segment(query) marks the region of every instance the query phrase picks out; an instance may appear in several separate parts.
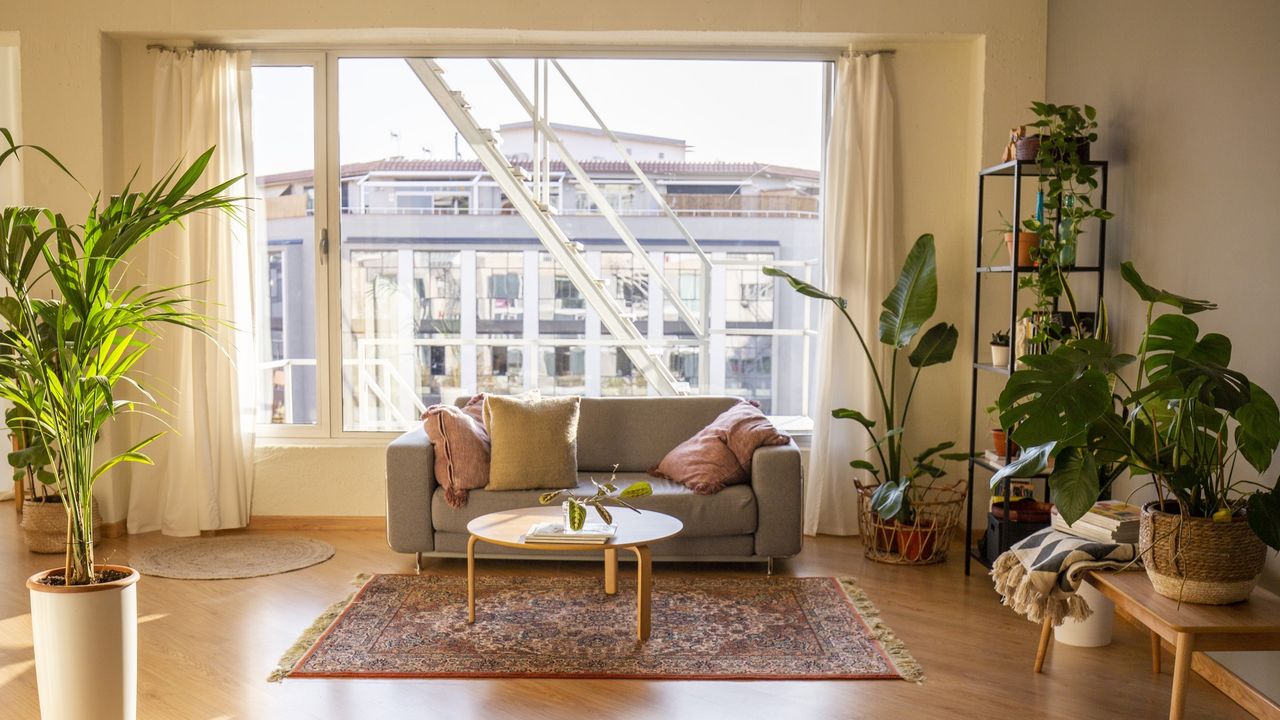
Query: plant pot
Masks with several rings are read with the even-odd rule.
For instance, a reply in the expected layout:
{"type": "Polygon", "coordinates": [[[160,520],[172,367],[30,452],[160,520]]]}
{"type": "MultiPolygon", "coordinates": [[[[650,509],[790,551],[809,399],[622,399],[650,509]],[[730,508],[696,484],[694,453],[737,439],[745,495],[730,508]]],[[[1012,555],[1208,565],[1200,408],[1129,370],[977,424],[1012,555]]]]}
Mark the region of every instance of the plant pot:
{"type": "Polygon", "coordinates": [[[1039,135],[1030,135],[1018,139],[1015,146],[1015,156],[1018,161],[1035,161],[1039,150],[1041,140],[1039,135]]]}
{"type": "Polygon", "coordinates": [[[1183,602],[1206,604],[1228,604],[1248,599],[1265,564],[1266,546],[1251,530],[1243,513],[1238,513],[1226,524],[1208,518],[1192,517],[1164,511],[1179,507],[1174,503],[1153,502],[1144,505],[1140,522],[1139,549],[1147,574],[1158,594],[1183,602]]]}
{"type": "Polygon", "coordinates": [[[896,537],[896,530],[897,522],[893,520],[888,521],[882,521],[874,524],[871,541],[873,548],[877,551],[885,553],[891,553],[895,552],[897,548],[896,537]]]}
{"type": "Polygon", "coordinates": [[[136,638],[137,630],[136,584],[140,576],[136,571],[124,566],[97,565],[94,569],[123,571],[129,576],[112,582],[85,586],[50,586],[39,582],[43,577],[63,574],[62,568],[37,573],[27,580],[30,597],[37,681],[42,720],[80,720],[84,718],[107,720],[132,720],[136,719],[137,665],[136,638]]]}
{"type": "Polygon", "coordinates": [[[1010,347],[1007,345],[998,345],[990,344],[992,366],[1007,368],[1009,364],[1010,354],[1010,347]]]}
{"type": "MultiPolygon", "coordinates": [[[[66,549],[67,535],[67,516],[64,506],[57,497],[50,497],[46,501],[24,500],[20,527],[23,531],[24,542],[31,552],[45,554],[64,553],[66,549]]],[[[95,503],[92,512],[92,528],[95,541],[100,537],[102,520],[95,503]]]]}
{"type": "Polygon", "coordinates": [[[1099,647],[1111,644],[1115,606],[1113,602],[1104,596],[1088,582],[1082,582],[1076,594],[1082,598],[1093,612],[1088,619],[1082,621],[1070,618],[1066,618],[1061,625],[1054,628],[1055,641],[1062,644],[1079,647],[1099,647]]]}
{"type": "Polygon", "coordinates": [[[1006,457],[1015,458],[1019,455],[1020,449],[1016,442],[1009,440],[1005,430],[996,428],[992,430],[993,446],[993,450],[996,455],[1002,458],[1006,457]]]}
{"type": "Polygon", "coordinates": [[[905,560],[912,562],[917,562],[933,557],[936,534],[935,523],[931,520],[920,520],[914,525],[905,525],[899,524],[896,529],[897,552],[905,560]]]}
{"type": "MultiPolygon", "coordinates": [[[[1031,254],[1032,248],[1038,248],[1039,242],[1038,234],[1021,230],[1018,234],[1017,267],[1032,267],[1034,263],[1031,254]]],[[[1014,256],[1013,241],[1013,232],[1005,232],[1003,235],[1011,261],[1014,256]]]]}

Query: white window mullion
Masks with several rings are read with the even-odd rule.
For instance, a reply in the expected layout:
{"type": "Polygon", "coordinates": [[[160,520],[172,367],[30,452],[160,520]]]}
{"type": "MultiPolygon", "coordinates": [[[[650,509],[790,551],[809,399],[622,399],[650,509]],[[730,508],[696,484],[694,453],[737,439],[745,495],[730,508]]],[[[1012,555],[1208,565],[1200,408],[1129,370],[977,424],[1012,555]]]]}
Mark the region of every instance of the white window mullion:
{"type": "Polygon", "coordinates": [[[540,250],[525,250],[522,257],[523,261],[522,283],[523,287],[523,346],[525,356],[523,360],[523,382],[525,391],[538,388],[539,380],[539,365],[541,356],[538,342],[540,331],[539,320],[540,278],[540,250]]]}
{"type": "MultiPolygon", "coordinates": [[[[585,391],[588,396],[599,396],[601,392],[602,380],[601,356],[604,349],[598,345],[588,344],[584,347],[584,359],[585,391]]],[[[584,319],[584,335],[587,340],[597,341],[602,337],[600,317],[589,304],[583,303],[586,307],[584,319]]],[[[601,251],[589,251],[586,258],[588,264],[594,277],[601,278],[601,251]]]]}
{"type": "Polygon", "coordinates": [[[477,337],[477,275],[476,250],[463,250],[460,254],[460,333],[463,343],[460,348],[460,382],[464,392],[473,393],[478,390],[477,367],[477,346],[474,341],[477,337]]]}

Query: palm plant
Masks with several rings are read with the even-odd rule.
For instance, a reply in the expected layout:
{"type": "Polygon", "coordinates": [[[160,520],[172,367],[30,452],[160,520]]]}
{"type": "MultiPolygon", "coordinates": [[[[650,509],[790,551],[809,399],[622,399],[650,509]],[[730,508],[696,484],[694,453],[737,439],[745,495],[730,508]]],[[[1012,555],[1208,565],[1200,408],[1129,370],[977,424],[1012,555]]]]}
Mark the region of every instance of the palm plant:
{"type": "MultiPolygon", "coordinates": [[[[234,214],[237,199],[222,195],[239,177],[194,193],[214,150],[210,148],[178,175],[178,163],[147,191],[133,191],[131,182],[118,194],[104,201],[95,196],[83,224],[72,224],[61,214],[39,207],[7,207],[0,211],[0,274],[12,294],[0,299],[0,315],[8,327],[0,337],[0,395],[15,406],[15,418],[47,451],[54,471],[36,479],[55,488],[67,512],[67,545],[63,581],[70,586],[96,583],[92,530],[92,490],[96,481],[118,463],[151,463],[144,449],[164,433],[154,434],[98,462],[95,444],[105,423],[122,413],[157,411],[156,399],[138,382],[134,370],[161,326],[175,326],[207,334],[208,318],[193,310],[182,286],[152,289],[124,284],[122,277],[130,253],[151,235],[193,213],[216,210],[234,214]],[[55,298],[37,297],[36,287],[55,287],[55,298]]],[[[38,153],[74,180],[74,176],[53,154],[38,146],[16,144],[7,129],[0,130],[9,147],[0,154],[0,164],[17,158],[19,152],[38,153]]]]}
{"type": "Polygon", "coordinates": [[[924,332],[908,355],[907,362],[913,370],[905,396],[899,395],[899,355],[917,336],[934,313],[937,301],[936,257],[933,235],[926,234],[919,237],[907,257],[894,288],[882,303],[878,329],[880,342],[891,349],[888,367],[883,367],[871,350],[865,337],[847,310],[848,303],[844,298],[832,295],[777,268],[767,267],[762,270],[766,275],[784,278],[796,292],[806,296],[830,301],[844,317],[853,331],[870,368],[878,391],[879,409],[887,423],[884,430],[877,430],[877,422],[859,410],[846,408],[832,410],[833,418],[853,420],[863,427],[872,442],[871,448],[880,464],[861,459],[850,461],[853,468],[869,472],[881,481],[871,499],[873,509],[885,521],[896,519],[909,523],[913,514],[908,491],[914,481],[924,478],[935,479],[945,474],[935,459],[968,459],[968,454],[943,452],[955,446],[955,441],[942,442],[904,459],[906,423],[914,392],[922,368],[951,361],[958,342],[958,330],[948,322],[937,323],[924,332]]]}

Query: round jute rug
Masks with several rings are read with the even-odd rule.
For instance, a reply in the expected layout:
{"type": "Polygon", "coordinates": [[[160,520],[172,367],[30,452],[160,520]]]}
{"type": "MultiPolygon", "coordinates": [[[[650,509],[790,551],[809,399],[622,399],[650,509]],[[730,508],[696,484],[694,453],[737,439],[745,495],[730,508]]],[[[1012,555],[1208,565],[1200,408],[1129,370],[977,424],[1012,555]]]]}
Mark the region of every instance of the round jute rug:
{"type": "Polygon", "coordinates": [[[144,575],[181,579],[204,580],[246,578],[283,573],[300,569],[326,561],[334,555],[335,549],[327,543],[308,538],[288,537],[230,536],[179,540],[150,548],[131,558],[128,564],[144,575]]]}

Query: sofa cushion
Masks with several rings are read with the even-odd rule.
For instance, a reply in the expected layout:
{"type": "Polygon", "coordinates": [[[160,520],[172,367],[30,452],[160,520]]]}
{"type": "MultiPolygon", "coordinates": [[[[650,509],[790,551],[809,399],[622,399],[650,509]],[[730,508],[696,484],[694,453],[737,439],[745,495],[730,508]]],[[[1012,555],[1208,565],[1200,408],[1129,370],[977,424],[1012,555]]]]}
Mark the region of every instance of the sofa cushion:
{"type": "Polygon", "coordinates": [[[491,443],[488,491],[511,491],[576,487],[576,454],[580,399],[575,396],[528,400],[518,398],[490,395],[485,398],[484,416],[491,443]]]}
{"type": "Polygon", "coordinates": [[[478,395],[462,408],[449,405],[431,405],[424,414],[423,425],[433,447],[435,480],[440,484],[451,507],[461,507],[467,500],[469,490],[484,487],[489,481],[490,447],[489,436],[483,424],[483,395],[478,395]]]}
{"type": "MultiPolygon", "coordinates": [[[[757,531],[757,512],[755,496],[748,485],[732,486],[712,496],[698,496],[684,486],[667,480],[651,478],[643,473],[620,473],[617,477],[617,485],[621,488],[638,481],[648,481],[653,489],[653,495],[634,500],[633,504],[640,508],[662,512],[681,520],[685,525],[679,537],[704,537],[751,534],[757,531]]],[[[466,525],[470,520],[488,513],[537,506],[540,490],[496,492],[486,489],[472,491],[467,504],[459,509],[450,508],[445,500],[443,489],[437,488],[432,499],[431,517],[434,529],[443,532],[466,533],[466,525]]],[[[589,494],[595,491],[589,479],[593,473],[578,473],[578,486],[580,494],[589,494]]],[[[594,473],[597,480],[602,481],[608,478],[607,473],[594,473]]],[[[614,514],[620,518],[630,511],[623,507],[614,514]]]]}
{"type": "Polygon", "coordinates": [[[789,436],[780,433],[754,404],[742,401],[725,411],[690,438],[674,448],[650,471],[652,475],[681,483],[697,493],[707,495],[718,492],[726,486],[746,482],[749,477],[752,456],[759,447],[781,445],[790,442],[789,436]]]}

